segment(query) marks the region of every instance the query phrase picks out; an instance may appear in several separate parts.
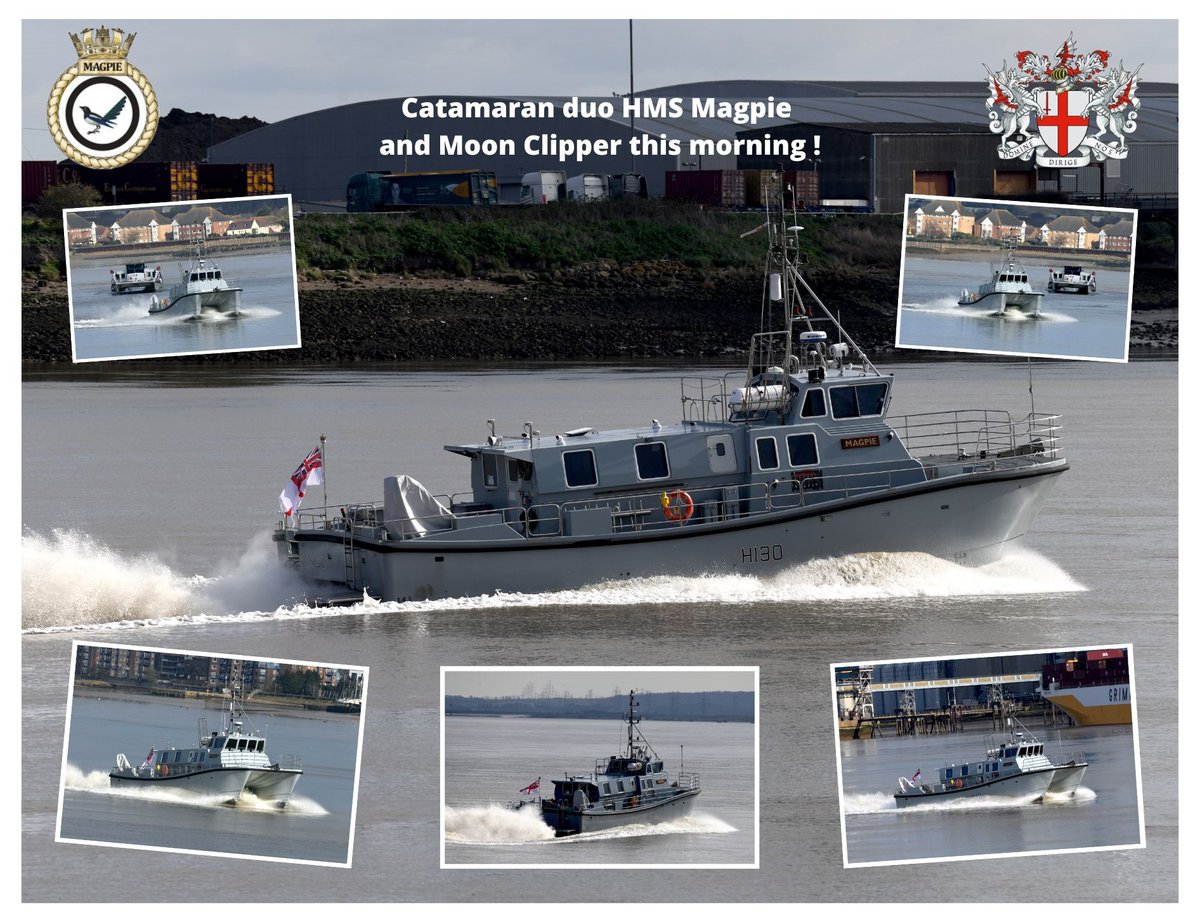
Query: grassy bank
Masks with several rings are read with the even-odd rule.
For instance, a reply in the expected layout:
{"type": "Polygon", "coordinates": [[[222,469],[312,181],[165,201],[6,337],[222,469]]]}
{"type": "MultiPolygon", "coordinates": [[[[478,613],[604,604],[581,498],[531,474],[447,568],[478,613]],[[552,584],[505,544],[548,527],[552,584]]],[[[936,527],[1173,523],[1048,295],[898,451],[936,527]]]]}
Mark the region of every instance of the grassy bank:
{"type": "MultiPolygon", "coordinates": [[[[763,250],[761,235],[740,236],[763,223],[761,213],[713,211],[661,201],[630,201],[582,206],[479,209],[432,209],[421,212],[346,215],[308,214],[296,222],[297,260],[302,276],[319,277],[322,272],[351,270],[368,273],[432,272],[461,277],[500,272],[550,274],[604,261],[625,265],[666,260],[692,269],[719,268],[759,272],[763,250]]],[[[842,216],[835,218],[802,215],[802,247],[812,265],[898,266],[899,220],[891,216],[842,216]]]]}

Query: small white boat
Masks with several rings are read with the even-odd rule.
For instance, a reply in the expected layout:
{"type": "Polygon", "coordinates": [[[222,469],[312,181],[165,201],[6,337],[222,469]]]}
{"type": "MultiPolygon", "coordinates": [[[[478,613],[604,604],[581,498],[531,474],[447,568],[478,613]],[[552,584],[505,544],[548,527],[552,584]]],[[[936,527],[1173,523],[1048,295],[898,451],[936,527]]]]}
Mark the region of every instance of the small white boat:
{"type": "Polygon", "coordinates": [[[191,320],[199,320],[204,313],[213,313],[232,317],[240,314],[242,288],[230,285],[215,261],[207,258],[203,246],[199,246],[188,267],[181,267],[180,281],[172,286],[166,297],[154,299],[149,310],[150,316],[191,320]]]}
{"type": "Polygon", "coordinates": [[[1080,294],[1089,294],[1097,291],[1097,275],[1095,270],[1087,270],[1080,266],[1065,265],[1061,270],[1053,268],[1049,270],[1050,274],[1047,287],[1050,292],[1066,292],[1080,294]]]}
{"type": "Polygon", "coordinates": [[[152,270],[144,263],[133,263],[124,265],[122,269],[110,270],[110,293],[116,295],[134,292],[154,292],[161,291],[164,285],[161,271],[161,267],[155,266],[152,270]]]}
{"type": "Polygon", "coordinates": [[[1080,757],[1058,765],[1045,755],[1045,745],[1023,727],[1019,730],[1011,730],[1008,739],[1001,745],[987,749],[985,760],[951,764],[940,769],[937,779],[926,783],[919,782],[921,774],[919,770],[910,778],[901,777],[894,797],[898,807],[934,802],[953,801],[976,797],[999,797],[1040,802],[1048,792],[1057,796],[1074,796],[1088,763],[1080,757]]]}
{"type": "Polygon", "coordinates": [[[1015,241],[1009,240],[1005,242],[1006,252],[1005,262],[1000,268],[994,269],[991,278],[979,286],[974,293],[964,288],[957,304],[964,307],[976,307],[984,309],[991,315],[1002,316],[1008,311],[1016,311],[1028,317],[1039,317],[1043,293],[1034,289],[1024,268],[1017,259],[1015,241]]]}

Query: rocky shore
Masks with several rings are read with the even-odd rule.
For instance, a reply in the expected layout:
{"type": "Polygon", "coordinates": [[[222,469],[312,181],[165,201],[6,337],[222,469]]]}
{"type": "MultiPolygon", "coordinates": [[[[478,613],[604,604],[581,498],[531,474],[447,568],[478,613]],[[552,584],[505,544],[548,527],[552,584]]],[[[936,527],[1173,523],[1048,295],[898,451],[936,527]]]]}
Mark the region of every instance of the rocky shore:
{"type": "MultiPolygon", "coordinates": [[[[302,350],[274,350],[158,360],[165,364],[357,363],[445,360],[564,360],[740,357],[752,333],[759,329],[762,284],[759,275],[732,269],[692,269],[666,262],[623,265],[603,261],[565,271],[492,273],[475,279],[330,273],[300,283],[302,350]]],[[[813,287],[861,345],[873,356],[892,350],[899,279],[893,270],[815,270],[806,274],[813,287]]],[[[41,281],[22,292],[22,357],[25,364],[70,363],[70,330],[65,285],[41,281]]],[[[1175,273],[1154,270],[1136,273],[1132,345],[1155,352],[1174,352],[1178,344],[1175,273]]]]}

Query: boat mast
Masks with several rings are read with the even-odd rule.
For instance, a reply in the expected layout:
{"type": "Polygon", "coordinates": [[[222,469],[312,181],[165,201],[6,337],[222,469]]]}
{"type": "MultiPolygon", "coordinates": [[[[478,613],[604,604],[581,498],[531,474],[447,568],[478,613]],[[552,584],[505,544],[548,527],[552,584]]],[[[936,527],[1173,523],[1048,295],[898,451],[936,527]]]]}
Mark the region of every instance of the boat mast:
{"type": "Polygon", "coordinates": [[[634,727],[636,723],[640,722],[640,718],[636,713],[635,708],[639,705],[635,700],[634,690],[630,690],[629,705],[626,715],[627,725],[627,743],[626,758],[630,759],[634,758],[634,727]]]}

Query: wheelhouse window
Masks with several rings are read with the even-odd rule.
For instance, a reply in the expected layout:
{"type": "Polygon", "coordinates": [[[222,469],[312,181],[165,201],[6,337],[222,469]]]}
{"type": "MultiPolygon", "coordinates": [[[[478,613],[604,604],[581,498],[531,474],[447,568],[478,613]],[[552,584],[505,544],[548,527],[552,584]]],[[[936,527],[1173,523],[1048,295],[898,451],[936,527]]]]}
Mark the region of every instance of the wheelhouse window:
{"type": "Polygon", "coordinates": [[[597,485],[598,481],[593,450],[584,450],[568,451],[563,453],[563,463],[567,486],[571,488],[579,488],[597,485]]]}
{"type": "Polygon", "coordinates": [[[802,417],[822,417],[826,415],[826,407],[824,390],[820,388],[810,388],[806,392],[802,409],[802,417]]]}
{"type": "Polygon", "coordinates": [[[500,457],[495,453],[489,452],[485,452],[482,457],[483,469],[483,483],[485,488],[490,489],[494,489],[499,485],[498,480],[500,457]]]}
{"type": "Polygon", "coordinates": [[[669,465],[665,443],[661,442],[635,444],[635,456],[639,481],[668,478],[670,474],[669,465]]]}
{"type": "Polygon", "coordinates": [[[760,470],[773,470],[779,467],[778,453],[775,438],[773,436],[759,438],[755,440],[760,470]]]}
{"type": "Polygon", "coordinates": [[[877,416],[883,413],[887,390],[887,384],[883,382],[851,386],[834,387],[830,388],[830,397],[834,418],[838,419],[877,416]]]}
{"type": "Polygon", "coordinates": [[[818,464],[818,455],[815,436],[811,434],[792,434],[787,437],[787,442],[789,461],[792,467],[806,467],[818,464]]]}

